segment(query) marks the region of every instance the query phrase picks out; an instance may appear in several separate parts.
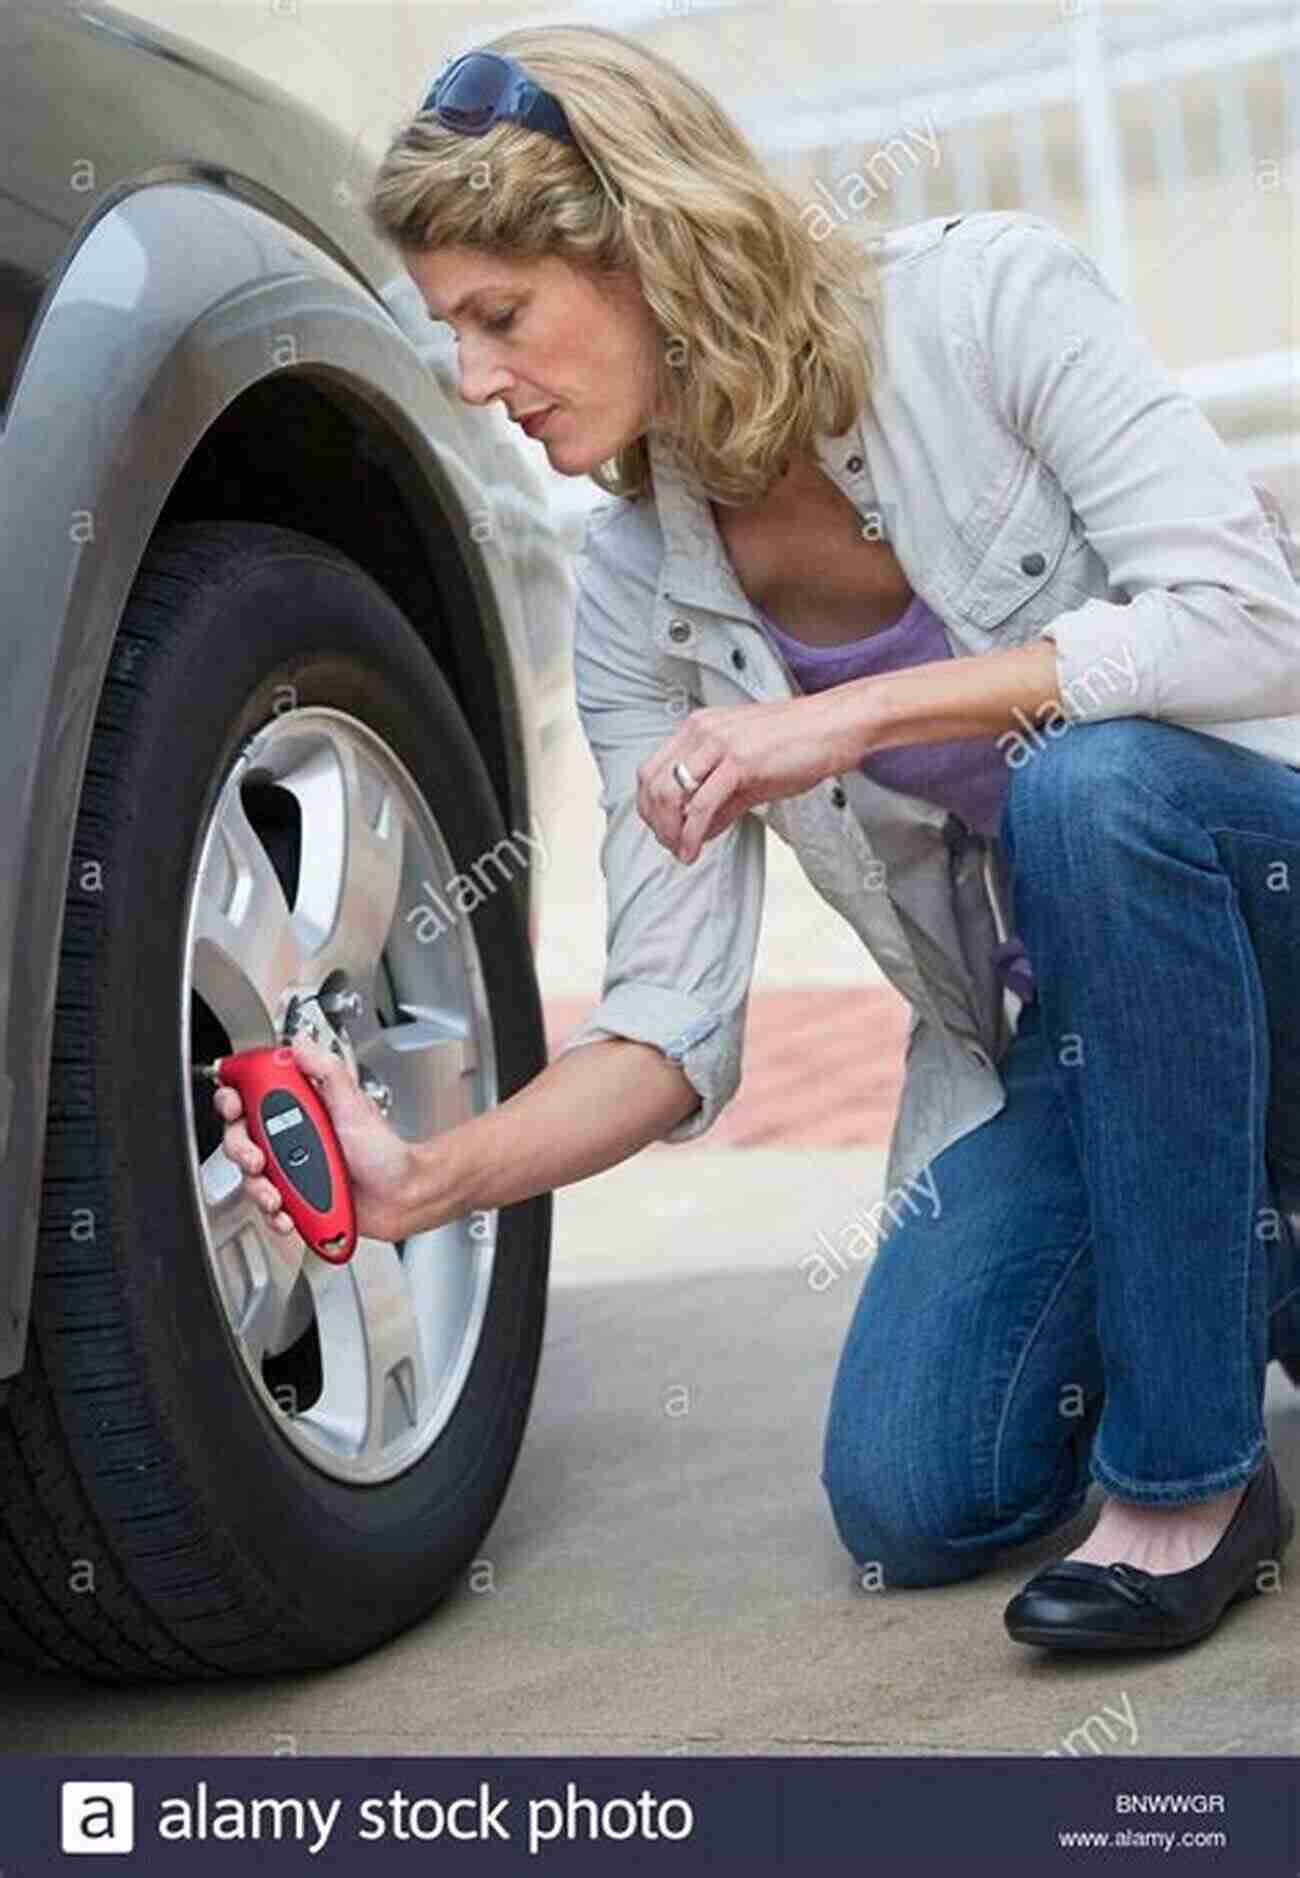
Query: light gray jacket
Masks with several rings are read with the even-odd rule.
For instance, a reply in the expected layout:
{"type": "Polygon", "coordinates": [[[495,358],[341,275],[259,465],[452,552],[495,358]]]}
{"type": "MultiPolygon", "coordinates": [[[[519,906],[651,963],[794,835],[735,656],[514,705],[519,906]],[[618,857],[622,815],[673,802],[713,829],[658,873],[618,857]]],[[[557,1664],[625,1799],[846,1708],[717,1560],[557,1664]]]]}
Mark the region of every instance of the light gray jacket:
{"type": "MultiPolygon", "coordinates": [[[[817,439],[819,466],[864,517],[864,532],[886,535],[913,588],[941,618],[955,657],[1055,640],[1062,722],[1138,715],[1184,724],[1300,765],[1300,594],[1285,538],[1209,422],[1156,358],[1129,310],[1082,249],[1044,219],[1022,212],[988,212],[909,224],[874,239],[883,301],[866,312],[877,375],[871,403],[848,434],[817,439]]],[[[1009,883],[1003,850],[939,806],[879,784],[857,768],[743,815],[685,865],[664,848],[636,810],[636,769],[674,733],[688,709],[796,696],[798,688],[739,585],[705,498],[651,439],[654,499],[606,499],[591,515],[579,566],[574,655],[578,712],[602,780],[608,955],[601,1003],[562,1049],[611,1035],[650,1041],[683,1067],[702,1104],[663,1138],[683,1142],[707,1129],[740,1084],[744,1023],[761,916],[768,826],[792,846],[815,889],[849,921],[912,1010],[904,1080],[886,1164],[887,1194],[1005,1104],[998,1070],[1020,1003],[995,977],[990,952],[1008,933],[1009,883]]],[[[1003,745],[1009,763],[1024,759],[1048,714],[1024,722],[1024,750],[1003,745]]]]}

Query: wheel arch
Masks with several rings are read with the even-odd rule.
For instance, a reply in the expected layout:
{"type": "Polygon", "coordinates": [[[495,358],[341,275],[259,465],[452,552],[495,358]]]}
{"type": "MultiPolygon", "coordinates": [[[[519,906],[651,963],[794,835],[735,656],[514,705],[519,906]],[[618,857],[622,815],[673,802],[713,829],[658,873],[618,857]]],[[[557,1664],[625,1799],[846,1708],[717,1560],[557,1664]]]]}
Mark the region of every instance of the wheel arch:
{"type": "MultiPolygon", "coordinates": [[[[0,690],[0,743],[9,809],[0,829],[0,1205],[9,1229],[0,1259],[0,1388],[22,1366],[36,1248],[55,990],[76,813],[98,701],[123,609],[140,563],[159,527],[188,518],[272,520],[320,536],[357,560],[403,609],[448,678],[483,753],[507,826],[529,825],[531,782],[543,773],[538,681],[557,682],[556,627],[572,594],[539,483],[450,401],[400,319],[333,259],[262,210],[209,184],[161,183],[123,196],[92,223],[64,268],[27,351],[0,445],[7,528],[0,568],[0,639],[7,682],[0,690]],[[548,577],[556,598],[554,619],[534,620],[548,577]],[[542,578],[526,609],[523,575],[536,569],[542,578]]],[[[526,876],[515,889],[531,934],[536,914],[526,876]]]]}

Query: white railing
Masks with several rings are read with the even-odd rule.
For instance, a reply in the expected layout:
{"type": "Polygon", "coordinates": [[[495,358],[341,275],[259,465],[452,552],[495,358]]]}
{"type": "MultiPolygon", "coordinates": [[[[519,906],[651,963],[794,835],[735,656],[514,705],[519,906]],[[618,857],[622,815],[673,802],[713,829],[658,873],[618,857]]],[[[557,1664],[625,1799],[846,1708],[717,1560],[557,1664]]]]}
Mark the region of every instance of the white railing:
{"type": "MultiPolygon", "coordinates": [[[[724,102],[776,175],[798,169],[832,216],[898,225],[949,209],[975,211],[993,204],[992,175],[1013,175],[1016,204],[1066,226],[1082,221],[1089,249],[1115,290],[1132,302],[1138,265],[1127,213],[1132,187],[1119,128],[1120,105],[1132,97],[1150,117],[1154,184],[1177,221],[1187,189],[1189,136],[1212,151],[1219,175],[1240,178],[1265,158],[1294,166],[1300,138],[1300,10],[1293,0],[1184,0],[1138,19],[1094,0],[1060,0],[1059,23],[968,52],[906,67],[883,58],[859,62],[869,75],[849,85],[724,102]],[[1072,194],[1060,194],[1048,156],[1049,127],[1059,137],[1062,107],[1073,113],[1072,194]],[[1275,86],[1282,134],[1265,149],[1251,114],[1261,74],[1275,86]],[[939,203],[928,186],[941,148],[953,178],[939,203]],[[1183,81],[1208,80],[1209,99],[1184,100],[1183,81]]],[[[1272,484],[1295,533],[1300,533],[1300,353],[1287,349],[1200,364],[1178,374],[1250,474],[1272,484]]],[[[550,478],[567,534],[580,545],[583,518],[598,493],[588,479],[550,478]]],[[[666,0],[655,8],[618,0],[617,29],[633,33],[672,14],[702,11],[701,0],[666,0]]],[[[794,8],[788,31],[813,30],[809,16],[794,8]]]]}
{"type": "Polygon", "coordinates": [[[1201,406],[1251,480],[1263,481],[1275,494],[1294,534],[1300,536],[1300,349],[1281,350],[1203,364],[1177,374],[1182,388],[1201,406]]]}
{"type": "MultiPolygon", "coordinates": [[[[1156,18],[1133,19],[1087,0],[1062,0],[1060,22],[1040,33],[1019,35],[972,52],[904,69],[880,60],[877,77],[805,102],[788,94],[732,106],[738,124],[776,168],[812,154],[824,161],[841,150],[860,171],[866,148],[884,152],[919,124],[944,137],[953,162],[958,209],[971,211],[990,206],[986,159],[991,131],[1002,130],[1013,144],[1020,207],[1069,220],[1075,206],[1056,203],[1044,155],[1043,114],[1056,106],[1076,107],[1091,251],[1120,291],[1129,266],[1112,229],[1117,219],[1108,192],[1122,185],[1122,161],[1111,181],[1094,153],[1115,142],[1115,103],[1128,92],[1148,93],[1160,186],[1176,196],[1186,184],[1186,140],[1177,81],[1208,75],[1215,88],[1215,136],[1221,169],[1238,173],[1250,165],[1252,138],[1243,72],[1258,62],[1276,62],[1282,79],[1282,148],[1293,153],[1300,138],[1300,15],[1293,0],[1214,0],[1214,4],[1178,4],[1156,18]]],[[[937,211],[929,206],[925,166],[912,161],[894,170],[886,220],[906,222],[937,211]]]]}

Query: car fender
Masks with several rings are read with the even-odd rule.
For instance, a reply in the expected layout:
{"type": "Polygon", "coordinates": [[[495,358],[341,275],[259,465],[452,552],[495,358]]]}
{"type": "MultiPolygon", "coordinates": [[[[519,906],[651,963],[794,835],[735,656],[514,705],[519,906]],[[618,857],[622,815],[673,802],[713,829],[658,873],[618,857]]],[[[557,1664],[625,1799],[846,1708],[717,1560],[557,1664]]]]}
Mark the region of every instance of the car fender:
{"type": "Polygon", "coordinates": [[[158,182],[123,193],[85,226],[38,313],[0,439],[0,660],[0,773],[6,810],[0,823],[0,1208],[7,1229],[0,1253],[0,1380],[21,1369],[35,1260],[59,951],[76,814],[94,719],[119,619],[164,503],[203,432],[241,392],[273,372],[308,370],[344,381],[398,434],[473,572],[501,699],[513,806],[526,804],[528,777],[544,774],[537,712],[528,707],[532,662],[516,556],[546,528],[544,491],[531,540],[516,526],[479,532],[471,518],[513,505],[512,523],[527,515],[528,472],[508,474],[505,452],[492,454],[485,414],[459,410],[411,337],[413,327],[336,261],[266,212],[212,183],[158,182]]]}

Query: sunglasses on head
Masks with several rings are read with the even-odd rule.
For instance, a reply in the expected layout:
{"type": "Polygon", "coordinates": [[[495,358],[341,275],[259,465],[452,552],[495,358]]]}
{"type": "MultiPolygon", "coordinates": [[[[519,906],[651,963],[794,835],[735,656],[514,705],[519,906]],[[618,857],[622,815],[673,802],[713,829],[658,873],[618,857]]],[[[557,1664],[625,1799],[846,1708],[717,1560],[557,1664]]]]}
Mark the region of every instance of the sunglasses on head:
{"type": "Polygon", "coordinates": [[[535,83],[513,59],[492,52],[472,51],[449,61],[430,88],[419,110],[434,113],[443,125],[465,136],[483,136],[497,121],[513,121],[576,147],[576,141],[559,100],[535,83]]]}

